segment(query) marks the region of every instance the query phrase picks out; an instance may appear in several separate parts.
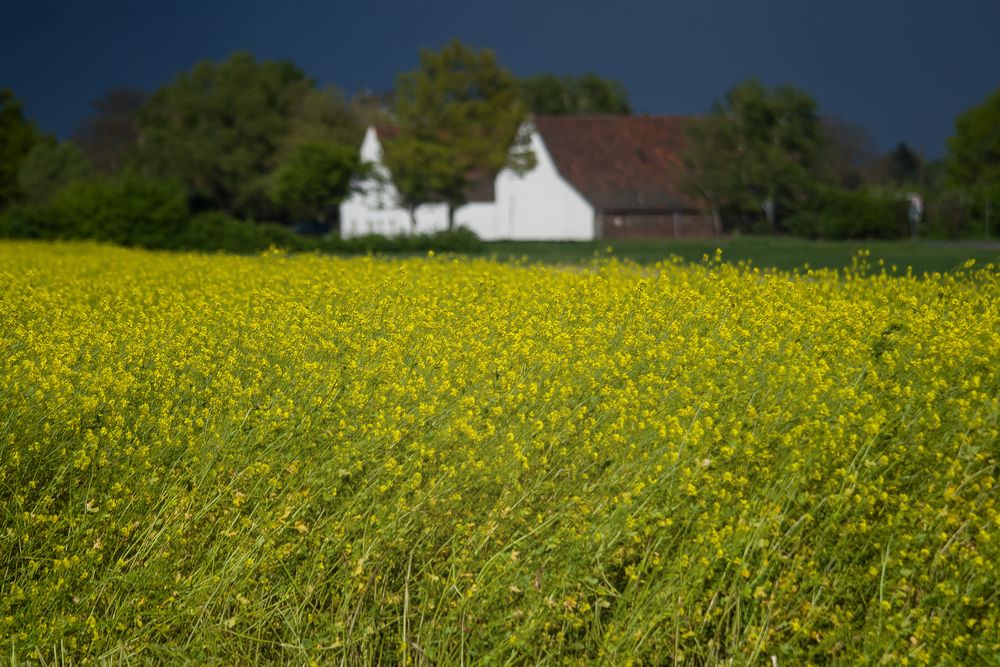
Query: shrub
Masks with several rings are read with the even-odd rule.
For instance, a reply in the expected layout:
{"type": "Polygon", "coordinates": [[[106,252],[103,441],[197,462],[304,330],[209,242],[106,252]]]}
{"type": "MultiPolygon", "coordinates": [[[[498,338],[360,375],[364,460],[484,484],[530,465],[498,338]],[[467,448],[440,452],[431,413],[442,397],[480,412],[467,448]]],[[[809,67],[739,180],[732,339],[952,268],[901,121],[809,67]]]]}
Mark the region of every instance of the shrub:
{"type": "Polygon", "coordinates": [[[34,239],[52,239],[58,237],[58,222],[48,207],[21,204],[13,206],[0,213],[0,237],[7,238],[34,239]]]}
{"type": "Polygon", "coordinates": [[[844,239],[900,238],[908,235],[909,225],[906,215],[907,207],[905,202],[892,196],[868,191],[850,191],[833,188],[824,188],[815,195],[810,205],[785,219],[784,224],[794,234],[809,238],[844,239]]]}
{"type": "Polygon", "coordinates": [[[20,189],[26,201],[33,203],[44,203],[50,200],[52,196],[68,184],[87,180],[93,177],[93,167],[76,144],[69,142],[58,143],[50,138],[40,142],[27,154],[18,171],[18,180],[20,189]]]}
{"type": "Polygon", "coordinates": [[[104,179],[73,183],[59,191],[48,205],[24,205],[13,207],[0,214],[0,237],[48,240],[61,239],[87,239],[155,249],[251,254],[273,247],[295,252],[316,250],[341,254],[386,253],[415,253],[428,251],[473,253],[481,251],[483,243],[473,231],[463,227],[454,230],[413,236],[405,235],[389,237],[375,234],[344,239],[332,235],[322,239],[304,235],[278,224],[238,220],[220,212],[206,212],[191,217],[184,190],[175,184],[145,179],[134,175],[112,180],[104,179]]]}
{"type": "Polygon", "coordinates": [[[298,235],[286,228],[276,224],[249,222],[235,219],[218,212],[208,212],[193,217],[188,223],[185,228],[167,247],[171,249],[213,252],[228,252],[242,254],[255,253],[273,246],[288,250],[306,250],[313,244],[307,239],[298,235]]]}
{"type": "Polygon", "coordinates": [[[156,248],[165,247],[171,238],[179,234],[186,224],[189,214],[185,193],[179,185],[130,175],[115,179],[100,179],[70,184],[55,195],[46,215],[51,217],[51,232],[54,238],[84,238],[111,242],[123,245],[156,248]]]}

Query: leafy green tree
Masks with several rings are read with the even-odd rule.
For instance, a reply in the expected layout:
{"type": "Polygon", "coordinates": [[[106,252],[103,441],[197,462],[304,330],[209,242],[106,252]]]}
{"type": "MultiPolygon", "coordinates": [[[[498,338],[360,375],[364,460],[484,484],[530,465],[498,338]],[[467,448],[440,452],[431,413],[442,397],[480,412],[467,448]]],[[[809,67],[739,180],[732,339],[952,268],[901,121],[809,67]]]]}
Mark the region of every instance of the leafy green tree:
{"type": "Polygon", "coordinates": [[[706,198],[714,210],[724,210],[744,220],[759,219],[763,214],[771,231],[779,230],[779,216],[794,210],[805,201],[820,179],[827,150],[826,140],[814,100],[805,92],[786,86],[769,89],[755,79],[732,88],[722,101],[715,104],[710,114],[688,125],[689,145],[685,158],[690,176],[689,187],[706,198]]]}
{"type": "Polygon", "coordinates": [[[147,173],[157,177],[175,179],[185,185],[197,201],[234,215],[255,218],[267,217],[275,213],[268,190],[268,178],[277,165],[279,151],[291,128],[294,115],[314,87],[300,69],[288,62],[256,62],[250,53],[240,52],[221,63],[203,62],[154,93],[139,115],[140,159],[147,173]]]}
{"type": "Polygon", "coordinates": [[[18,183],[23,196],[29,203],[38,204],[47,202],[54,194],[71,183],[86,180],[93,175],[93,168],[78,146],[70,142],[57,142],[51,138],[47,138],[34,146],[22,162],[18,174],[18,183]]]}
{"type": "Polygon", "coordinates": [[[448,179],[458,176],[464,179],[466,174],[458,174],[454,171],[438,167],[446,165],[450,158],[449,147],[440,143],[404,136],[389,141],[385,149],[384,160],[390,171],[392,183],[396,188],[399,199],[397,204],[407,210],[414,232],[416,231],[416,208],[422,204],[438,200],[453,187],[457,189],[464,188],[463,181],[456,184],[450,183],[448,179]]]}
{"type": "Polygon", "coordinates": [[[970,216],[980,223],[986,235],[990,235],[1000,216],[1000,88],[981,104],[966,111],[955,122],[955,133],[948,142],[948,154],[945,160],[946,171],[950,184],[961,192],[963,198],[969,201],[970,216]]]}
{"type": "Polygon", "coordinates": [[[3,88],[0,92],[0,210],[17,199],[19,194],[18,172],[23,161],[40,137],[33,124],[25,118],[21,102],[15,98],[10,90],[3,88]]]}
{"type": "Polygon", "coordinates": [[[509,151],[526,113],[516,78],[498,63],[495,54],[489,50],[476,51],[454,40],[437,52],[422,50],[420,69],[399,76],[396,109],[400,133],[385,146],[385,158],[404,203],[418,202],[424,197],[449,204],[449,229],[453,226],[455,209],[467,202],[467,193],[473,180],[493,174],[508,164],[517,169],[529,168],[534,155],[526,150],[509,151]]]}
{"type": "Polygon", "coordinates": [[[92,164],[100,171],[111,174],[120,172],[135,155],[138,139],[137,116],[147,97],[142,90],[128,86],[114,87],[92,103],[95,112],[78,125],[73,134],[73,140],[83,151],[92,164]]]}
{"type": "Polygon", "coordinates": [[[335,144],[357,148],[360,144],[364,134],[364,129],[355,112],[338,89],[333,87],[321,90],[311,89],[304,92],[297,98],[290,112],[289,125],[286,133],[279,144],[279,158],[284,159],[302,145],[311,144],[335,144]]]}
{"type": "Polygon", "coordinates": [[[277,202],[294,216],[308,218],[323,222],[327,221],[338,205],[350,192],[352,179],[359,171],[361,167],[356,149],[332,143],[305,143],[298,146],[286,161],[276,171],[274,177],[274,194],[277,202]]]}
{"type": "Polygon", "coordinates": [[[620,82],[599,77],[594,74],[588,74],[578,77],[567,76],[561,77],[547,73],[524,79],[520,83],[523,97],[528,110],[534,113],[556,115],[587,114],[631,114],[631,109],[626,90],[620,82]]]}
{"type": "Polygon", "coordinates": [[[955,121],[955,133],[948,142],[948,155],[946,162],[949,176],[955,184],[963,187],[976,188],[1000,183],[1000,88],[983,103],[966,111],[955,121]]]}

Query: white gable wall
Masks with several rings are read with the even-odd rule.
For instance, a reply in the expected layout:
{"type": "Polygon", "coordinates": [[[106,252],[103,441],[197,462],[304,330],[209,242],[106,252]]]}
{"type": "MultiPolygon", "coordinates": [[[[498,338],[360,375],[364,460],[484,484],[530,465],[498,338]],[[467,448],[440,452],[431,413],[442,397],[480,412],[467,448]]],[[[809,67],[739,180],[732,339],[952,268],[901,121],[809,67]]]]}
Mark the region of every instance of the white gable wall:
{"type": "Polygon", "coordinates": [[[531,146],[537,161],[537,166],[522,176],[506,168],[498,174],[495,184],[496,202],[496,236],[491,237],[519,240],[593,240],[595,236],[595,219],[593,207],[559,173],[538,132],[531,128],[531,146]]]}
{"type": "Polygon", "coordinates": [[[495,202],[471,202],[455,210],[455,225],[467,227],[474,232],[483,240],[496,240],[504,238],[497,229],[497,207],[495,202]]]}
{"type": "MultiPolygon", "coordinates": [[[[391,180],[391,175],[383,161],[382,147],[374,127],[368,127],[360,151],[361,160],[372,164],[376,177],[367,178],[357,184],[359,190],[343,201],[340,207],[341,236],[345,238],[376,233],[390,236],[394,235],[416,233],[431,233],[447,229],[448,219],[448,208],[446,204],[423,204],[415,210],[416,228],[412,224],[408,211],[398,205],[399,195],[391,180]]],[[[469,227],[483,239],[498,238],[494,235],[496,215],[496,206],[491,202],[473,202],[457,209],[455,215],[455,224],[469,227]]]]}

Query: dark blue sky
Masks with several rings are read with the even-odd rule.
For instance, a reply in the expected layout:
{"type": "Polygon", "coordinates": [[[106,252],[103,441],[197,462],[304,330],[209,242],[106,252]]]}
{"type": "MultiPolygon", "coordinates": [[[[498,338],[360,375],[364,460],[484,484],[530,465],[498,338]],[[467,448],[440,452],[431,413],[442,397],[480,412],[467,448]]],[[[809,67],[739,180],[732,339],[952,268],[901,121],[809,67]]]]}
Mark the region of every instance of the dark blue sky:
{"type": "Polygon", "coordinates": [[[336,84],[350,93],[360,88],[389,89],[397,73],[416,67],[419,47],[438,47],[453,36],[471,44],[493,48],[514,74],[594,72],[623,81],[637,111],[648,113],[701,113],[732,84],[754,75],[770,84],[787,83],[803,87],[816,97],[825,113],[868,126],[883,149],[902,139],[934,158],[942,155],[956,115],[1000,87],[1000,0],[795,0],[581,1],[507,0],[492,3],[456,0],[323,2],[306,0],[280,2],[191,0],[54,2],[12,2],[3,10],[4,38],[0,45],[0,87],[10,87],[25,103],[27,113],[43,128],[65,137],[89,110],[89,102],[114,85],[133,84],[150,91],[202,59],[222,59],[235,50],[248,49],[261,59],[291,59],[321,84],[336,84]]]}

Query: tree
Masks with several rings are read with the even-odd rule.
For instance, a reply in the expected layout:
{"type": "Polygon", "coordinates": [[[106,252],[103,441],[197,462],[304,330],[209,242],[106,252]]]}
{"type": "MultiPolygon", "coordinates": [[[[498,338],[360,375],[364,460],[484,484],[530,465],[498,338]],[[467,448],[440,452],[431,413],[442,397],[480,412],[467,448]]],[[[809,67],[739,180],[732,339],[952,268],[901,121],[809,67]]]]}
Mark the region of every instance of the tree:
{"type": "Polygon", "coordinates": [[[622,84],[614,80],[601,78],[594,74],[586,74],[580,77],[561,77],[547,73],[521,80],[521,90],[528,110],[534,113],[557,115],[584,114],[630,114],[631,110],[626,90],[622,84]]]}
{"type": "Polygon", "coordinates": [[[45,203],[51,199],[54,194],[71,183],[87,180],[93,175],[93,168],[77,145],[70,142],[57,142],[50,137],[35,145],[22,162],[18,174],[18,182],[20,190],[28,202],[38,204],[45,203]]]}
{"type": "Polygon", "coordinates": [[[714,104],[712,113],[689,124],[688,133],[690,146],[685,155],[690,180],[689,188],[705,197],[714,209],[729,211],[744,220],[759,218],[762,212],[770,230],[779,230],[779,217],[803,203],[819,179],[827,148],[815,101],[805,92],[786,86],[769,89],[755,79],[732,88],[723,100],[714,104]]]}
{"type": "Polygon", "coordinates": [[[360,169],[358,154],[355,149],[331,143],[305,143],[298,146],[288,159],[279,167],[274,176],[274,198],[294,216],[326,222],[331,213],[350,191],[352,179],[360,169]]]}
{"type": "Polygon", "coordinates": [[[311,89],[303,92],[295,101],[290,113],[288,130],[279,145],[279,158],[284,159],[302,145],[311,144],[334,144],[356,148],[360,145],[364,132],[364,128],[351,106],[346,101],[342,93],[335,86],[321,90],[311,89]]]}
{"type": "Polygon", "coordinates": [[[955,121],[955,133],[948,142],[948,155],[946,162],[948,174],[954,183],[963,187],[975,188],[1000,183],[1000,88],[980,105],[967,110],[955,121]]]}
{"type": "Polygon", "coordinates": [[[984,231],[988,236],[1000,215],[1000,88],[981,104],[966,111],[955,122],[955,133],[948,142],[948,154],[945,161],[946,171],[950,183],[961,192],[964,198],[968,198],[981,219],[984,231]]]}
{"type": "MultiPolygon", "coordinates": [[[[451,187],[464,189],[463,184],[452,184],[448,179],[455,177],[457,173],[447,167],[450,157],[449,147],[440,143],[405,136],[388,141],[385,152],[384,159],[390,171],[390,177],[399,197],[398,205],[407,210],[414,232],[417,224],[416,208],[422,204],[440,199],[451,187]]],[[[373,176],[380,177],[377,172],[373,176]]]]}
{"type": "Polygon", "coordinates": [[[38,133],[33,124],[25,118],[21,102],[15,98],[10,90],[3,88],[0,92],[0,210],[17,199],[19,193],[18,172],[23,161],[39,138],[38,133]]]}
{"type": "Polygon", "coordinates": [[[83,151],[92,164],[99,170],[106,173],[116,173],[125,167],[126,163],[135,156],[138,139],[137,117],[146,99],[146,94],[142,90],[127,86],[113,88],[92,103],[95,112],[79,124],[73,134],[73,140],[83,151]]]}
{"type": "Polygon", "coordinates": [[[387,164],[403,200],[410,203],[425,197],[449,204],[449,229],[453,226],[455,209],[467,202],[467,190],[474,179],[494,174],[507,164],[519,169],[527,168],[533,156],[522,150],[509,151],[525,114],[516,79],[498,63],[495,54],[489,50],[476,51],[454,40],[438,52],[422,50],[420,69],[399,76],[396,111],[400,131],[397,137],[386,143],[385,154],[387,164]]]}
{"type": "Polygon", "coordinates": [[[218,64],[203,62],[154,93],[139,115],[140,159],[147,173],[156,177],[177,179],[186,186],[196,201],[237,216],[260,218],[275,214],[268,190],[268,177],[277,165],[280,149],[292,125],[292,119],[314,87],[301,71],[289,62],[256,62],[250,53],[241,52],[218,64]]]}

